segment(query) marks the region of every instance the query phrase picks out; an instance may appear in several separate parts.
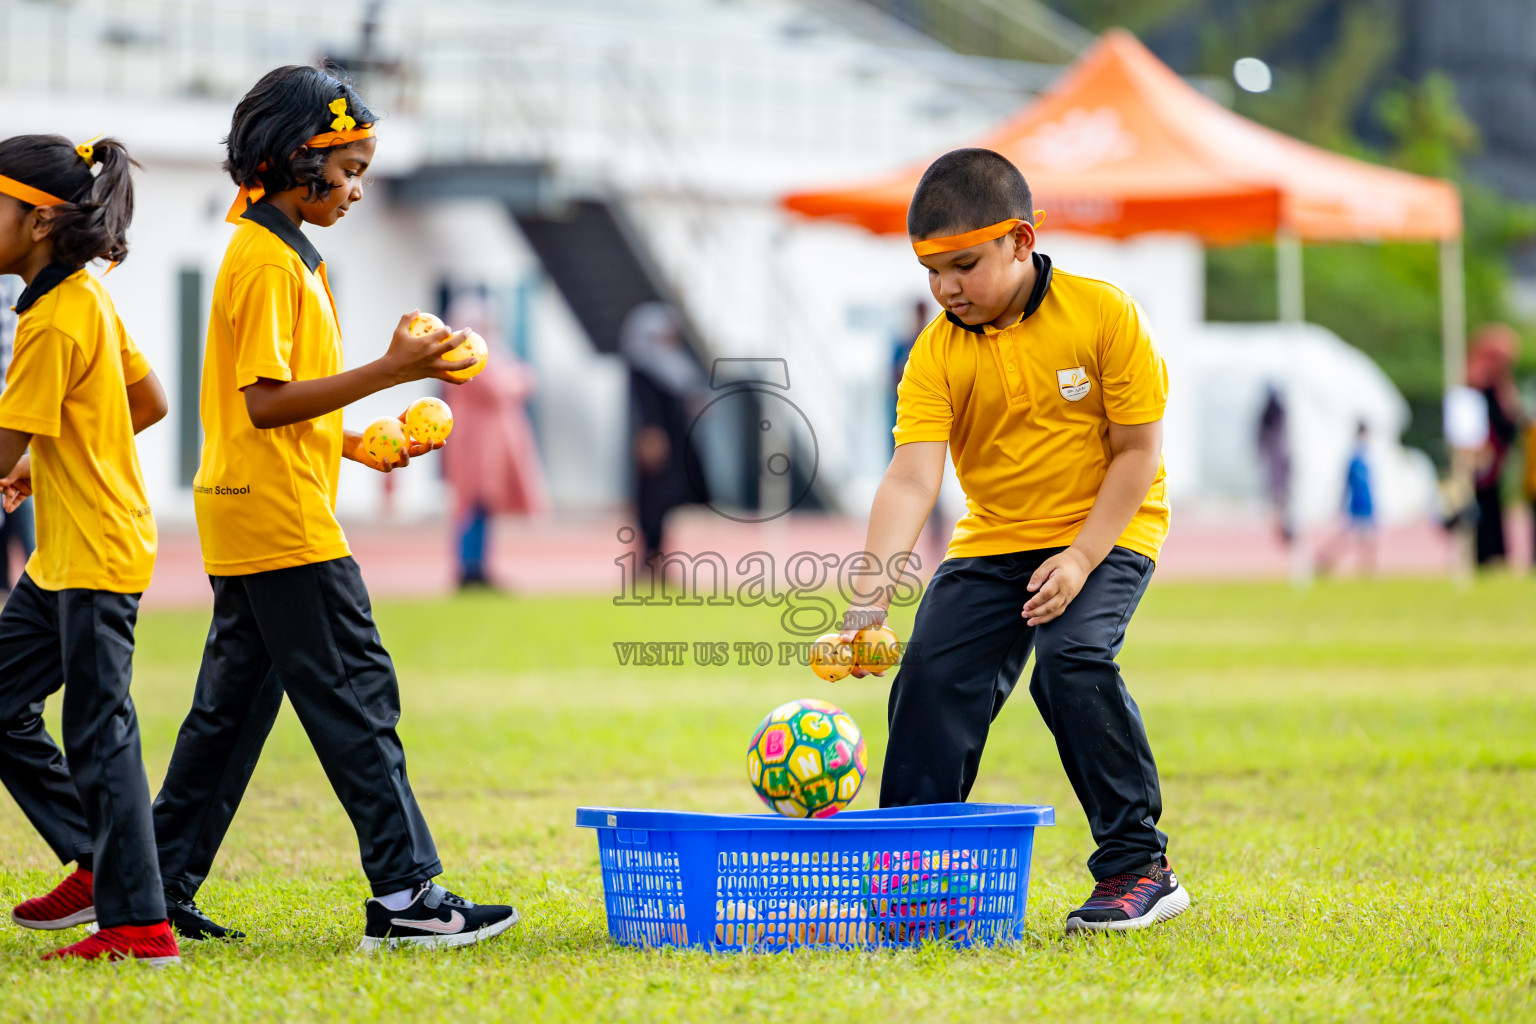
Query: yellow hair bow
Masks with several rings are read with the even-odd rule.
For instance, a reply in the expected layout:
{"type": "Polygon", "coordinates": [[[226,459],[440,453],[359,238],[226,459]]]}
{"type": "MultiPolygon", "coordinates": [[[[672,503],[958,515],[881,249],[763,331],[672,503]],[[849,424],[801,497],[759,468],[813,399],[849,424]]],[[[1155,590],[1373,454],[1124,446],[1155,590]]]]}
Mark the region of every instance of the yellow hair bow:
{"type": "Polygon", "coordinates": [[[333,131],[348,131],[356,127],[356,120],[346,113],[348,104],[346,97],[340,97],[329,104],[329,110],[338,116],[331,122],[330,126],[333,131]]]}
{"type": "MultiPolygon", "coordinates": [[[[332,122],[333,131],[310,137],[305,145],[310,148],[328,148],[348,145],[354,142],[376,136],[372,124],[357,126],[355,120],[349,116],[342,115],[332,122]],[[344,128],[335,127],[344,123],[350,127],[344,128]]],[[[226,215],[226,222],[238,225],[247,210],[266,195],[265,188],[258,180],[239,187],[236,199],[226,215]]],[[[345,109],[346,99],[340,98],[328,106],[334,113],[345,109]]],[[[257,171],[265,171],[268,167],[264,163],[258,166],[257,171]]]]}
{"type": "Polygon", "coordinates": [[[96,140],[102,138],[101,134],[98,135],[76,146],[75,151],[88,166],[94,166],[94,148],[92,144],[96,140]]]}

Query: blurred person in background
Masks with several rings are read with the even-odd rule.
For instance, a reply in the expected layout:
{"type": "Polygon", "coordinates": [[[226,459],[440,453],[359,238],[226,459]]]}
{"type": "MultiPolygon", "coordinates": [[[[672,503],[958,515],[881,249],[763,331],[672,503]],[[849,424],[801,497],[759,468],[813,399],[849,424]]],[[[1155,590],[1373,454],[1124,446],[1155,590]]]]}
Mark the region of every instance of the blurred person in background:
{"type": "MultiPolygon", "coordinates": [[[[13,512],[7,513],[0,507],[0,604],[4,603],[14,580],[19,579],[21,570],[35,547],[35,528],[32,505],[29,499],[23,501],[13,512]],[[19,554],[20,558],[13,571],[12,557],[19,554]]],[[[17,319],[12,307],[20,296],[22,281],[14,276],[0,276],[0,393],[5,389],[5,377],[9,366],[17,319]]]]}
{"type": "Polygon", "coordinates": [[[1520,339],[1513,328],[1501,323],[1489,323],[1479,327],[1473,334],[1469,351],[1467,374],[1468,385],[1482,395],[1487,404],[1489,430],[1487,442],[1478,456],[1474,471],[1474,491],[1478,514],[1475,533],[1475,553],[1478,566],[1504,562],[1507,553],[1501,487],[1509,453],[1518,435],[1524,418],[1513,374],[1520,339]]]}
{"type": "Polygon", "coordinates": [[[1532,420],[1527,429],[1525,440],[1525,458],[1523,478],[1523,488],[1524,496],[1529,506],[1531,525],[1533,530],[1532,567],[1536,569],[1536,420],[1532,420]]]}
{"type": "Polygon", "coordinates": [[[663,302],[647,302],[630,310],[621,328],[620,349],[630,369],[632,452],[635,468],[635,504],[643,547],[642,564],[652,565],[650,560],[661,553],[665,516],[676,507],[708,502],[700,455],[689,434],[691,423],[708,401],[711,390],[704,370],[685,348],[674,310],[663,302]]]}
{"type": "Polygon", "coordinates": [[[1266,495],[1272,510],[1278,534],[1288,547],[1295,537],[1290,512],[1291,463],[1286,410],[1281,392],[1272,382],[1266,386],[1266,399],[1260,416],[1256,441],[1259,458],[1264,467],[1266,495]]]}
{"type": "Polygon", "coordinates": [[[550,509],[546,480],[526,404],[537,388],[533,370],[514,355],[501,339],[489,304],[479,295],[454,301],[447,322],[479,332],[496,354],[472,382],[453,390],[451,397],[457,443],[444,449],[446,478],[453,494],[459,588],[494,586],[488,572],[489,526],[493,514],[532,516],[543,515],[550,509]]]}
{"type": "Polygon", "coordinates": [[[1357,427],[1355,444],[1346,470],[1342,502],[1343,522],[1338,532],[1319,552],[1316,569],[1321,575],[1331,572],[1339,562],[1342,552],[1352,543],[1356,547],[1359,569],[1374,576],[1377,563],[1377,527],[1368,454],[1368,425],[1362,420],[1357,427]]]}

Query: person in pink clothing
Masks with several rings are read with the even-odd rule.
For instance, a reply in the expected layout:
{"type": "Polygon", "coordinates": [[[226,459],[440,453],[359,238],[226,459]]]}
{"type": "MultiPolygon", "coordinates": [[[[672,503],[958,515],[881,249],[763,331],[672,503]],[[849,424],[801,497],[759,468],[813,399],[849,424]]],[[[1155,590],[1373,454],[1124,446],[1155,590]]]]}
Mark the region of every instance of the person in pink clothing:
{"type": "Polygon", "coordinates": [[[492,585],[488,572],[489,522],[496,514],[541,515],[549,510],[547,485],[526,403],[537,387],[531,367],[514,357],[500,339],[483,302],[456,303],[448,322],[477,330],[494,350],[482,374],[452,392],[455,444],[444,449],[446,478],[453,493],[453,517],[458,539],[458,583],[461,588],[492,585]]]}

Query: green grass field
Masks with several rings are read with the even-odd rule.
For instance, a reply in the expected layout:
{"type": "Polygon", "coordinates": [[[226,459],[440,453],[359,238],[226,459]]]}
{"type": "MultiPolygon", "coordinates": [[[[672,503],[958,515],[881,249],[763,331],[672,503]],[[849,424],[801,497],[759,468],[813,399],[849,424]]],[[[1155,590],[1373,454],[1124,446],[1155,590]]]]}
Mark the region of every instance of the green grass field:
{"type": "MultiPolygon", "coordinates": [[[[437,953],[357,954],[364,889],[352,834],[291,711],[285,709],[202,904],[252,935],[241,945],[185,948],[182,968],[158,972],[126,965],[38,963],[57,936],[0,925],[0,1020],[576,1020],[944,1021],[1137,1018],[1164,1020],[1531,1020],[1536,1012],[1536,590],[1528,580],[1497,578],[1461,593],[1440,582],[1332,583],[1299,597],[1280,586],[1155,584],[1135,622],[1122,660],[1160,762],[1173,861],[1196,900],[1190,914],[1144,933],[1064,939],[1061,919],[1087,892],[1088,832],[1031,701],[1021,692],[994,728],[975,798],[1055,804],[1059,825],[1038,832],[1025,942],[995,949],[726,955],[617,948],[606,935],[594,836],[571,825],[578,804],[756,810],[742,767],[749,731],[771,706],[797,696],[828,696],[855,714],[870,740],[873,770],[856,806],[873,806],[884,749],[884,680],[821,684],[805,668],[618,668],[613,642],[632,640],[784,640],[774,609],[615,608],[604,599],[537,600],[484,597],[379,606],[380,628],[400,667],[410,771],[449,870],[442,882],[472,897],[514,900],[524,923],[483,947],[437,953]]],[[[143,616],[135,688],[152,784],[157,786],[190,694],[206,618],[201,612],[143,616]]],[[[61,870],[9,800],[0,797],[0,898],[8,903],[46,891],[61,870]]],[[[905,636],[911,611],[892,620],[905,636]]]]}

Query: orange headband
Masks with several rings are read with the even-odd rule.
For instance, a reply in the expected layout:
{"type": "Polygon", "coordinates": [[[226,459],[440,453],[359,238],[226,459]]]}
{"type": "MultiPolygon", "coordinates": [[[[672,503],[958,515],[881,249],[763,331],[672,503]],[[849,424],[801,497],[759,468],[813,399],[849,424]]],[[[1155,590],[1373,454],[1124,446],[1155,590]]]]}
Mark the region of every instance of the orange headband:
{"type": "MultiPolygon", "coordinates": [[[[335,130],[311,137],[304,145],[308,148],[334,148],[375,136],[375,130],[371,124],[344,130],[335,130]]],[[[237,225],[246,211],[265,196],[265,187],[258,181],[251,186],[241,185],[235,199],[226,216],[226,222],[237,225]]],[[[265,163],[257,169],[265,170],[265,163]]]]}
{"type": "MultiPolygon", "coordinates": [[[[66,201],[46,192],[0,174],[0,194],[9,195],[33,206],[44,207],[63,205],[66,201]]],[[[75,147],[76,153],[90,166],[94,166],[94,147],[90,144],[102,137],[99,135],[75,147]]]]}
{"type": "MultiPolygon", "coordinates": [[[[913,248],[916,255],[920,257],[958,250],[999,238],[1011,232],[1020,224],[1025,222],[1019,218],[1012,218],[965,233],[913,242],[913,248]]],[[[1035,210],[1036,219],[1033,227],[1044,221],[1044,210],[1035,210]]]]}
{"type": "Polygon", "coordinates": [[[0,175],[0,194],[9,195],[25,203],[39,207],[49,207],[65,204],[64,200],[8,177],[0,175]]]}

